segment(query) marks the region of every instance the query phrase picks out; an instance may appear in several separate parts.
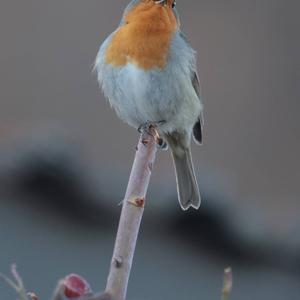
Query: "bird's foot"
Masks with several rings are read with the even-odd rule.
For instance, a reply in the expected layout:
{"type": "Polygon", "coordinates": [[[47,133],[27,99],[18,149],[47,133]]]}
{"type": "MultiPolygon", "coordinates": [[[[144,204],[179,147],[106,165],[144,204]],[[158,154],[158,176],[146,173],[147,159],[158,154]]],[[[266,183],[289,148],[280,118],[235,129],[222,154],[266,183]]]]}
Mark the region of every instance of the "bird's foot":
{"type": "Polygon", "coordinates": [[[168,146],[166,142],[160,136],[158,132],[157,128],[162,125],[165,124],[165,121],[161,121],[157,122],[147,122],[141,125],[138,129],[138,131],[142,134],[146,133],[153,136],[155,138],[158,148],[163,150],[167,150],[168,146]]]}
{"type": "Polygon", "coordinates": [[[158,128],[166,123],[166,121],[162,120],[163,121],[153,122],[147,121],[147,122],[142,124],[138,127],[138,131],[139,133],[143,133],[145,132],[149,134],[153,134],[149,131],[151,130],[149,129],[158,128]]]}

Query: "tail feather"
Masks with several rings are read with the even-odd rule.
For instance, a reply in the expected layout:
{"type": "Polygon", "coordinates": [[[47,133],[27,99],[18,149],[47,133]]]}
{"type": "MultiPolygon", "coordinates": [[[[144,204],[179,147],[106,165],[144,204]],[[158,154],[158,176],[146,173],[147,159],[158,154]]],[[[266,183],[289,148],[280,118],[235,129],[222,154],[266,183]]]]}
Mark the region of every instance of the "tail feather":
{"type": "Polygon", "coordinates": [[[179,202],[183,210],[187,210],[191,207],[198,209],[201,203],[201,198],[193,166],[192,158],[190,149],[188,148],[181,151],[177,151],[171,146],[172,153],[176,174],[177,188],[178,192],[179,202]]]}

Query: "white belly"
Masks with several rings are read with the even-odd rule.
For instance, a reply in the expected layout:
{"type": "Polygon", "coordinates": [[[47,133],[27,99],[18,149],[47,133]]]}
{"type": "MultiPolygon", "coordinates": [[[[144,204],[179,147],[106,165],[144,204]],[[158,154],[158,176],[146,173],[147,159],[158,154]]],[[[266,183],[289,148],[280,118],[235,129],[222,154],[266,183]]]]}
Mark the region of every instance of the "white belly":
{"type": "Polygon", "coordinates": [[[196,122],[200,114],[202,107],[200,100],[197,95],[192,84],[191,78],[192,74],[191,66],[193,62],[193,52],[189,53],[186,45],[181,46],[181,39],[174,39],[174,49],[171,53],[167,66],[163,69],[158,69],[144,70],[132,63],[122,67],[117,67],[104,63],[105,49],[109,40],[100,49],[96,62],[96,66],[101,84],[104,92],[107,97],[119,116],[130,125],[136,128],[147,122],[156,122],[165,121],[166,123],[161,130],[165,132],[170,132],[183,129],[189,130],[196,122]]]}

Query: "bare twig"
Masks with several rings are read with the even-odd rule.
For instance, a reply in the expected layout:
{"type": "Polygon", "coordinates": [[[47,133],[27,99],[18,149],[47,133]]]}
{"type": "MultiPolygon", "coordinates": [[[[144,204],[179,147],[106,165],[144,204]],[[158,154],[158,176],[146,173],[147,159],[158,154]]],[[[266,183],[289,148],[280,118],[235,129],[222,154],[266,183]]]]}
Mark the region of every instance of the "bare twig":
{"type": "Polygon", "coordinates": [[[17,268],[15,264],[14,263],[11,267],[11,272],[13,276],[14,280],[14,281],[8,278],[7,276],[0,274],[0,278],[1,278],[9,285],[14,289],[20,298],[20,300],[28,300],[27,293],[22,279],[17,270],[17,268]]]}
{"type": "Polygon", "coordinates": [[[110,270],[105,291],[107,295],[111,295],[111,298],[118,300],[125,300],[127,289],[137,238],[144,209],[145,202],[145,198],[149,182],[156,153],[156,148],[155,129],[150,127],[149,131],[141,135],[137,149],[124,201],[123,202],[121,216],[112,259],[110,270]]]}
{"type": "Polygon", "coordinates": [[[79,300],[115,300],[112,295],[111,295],[107,293],[98,293],[100,294],[96,294],[91,296],[85,297],[79,300]]]}
{"type": "Polygon", "coordinates": [[[224,272],[224,279],[222,293],[222,300],[228,300],[229,297],[232,290],[233,282],[232,269],[230,268],[226,268],[224,272]]]}
{"type": "Polygon", "coordinates": [[[61,300],[65,299],[63,297],[63,280],[60,280],[57,285],[53,293],[52,300],[61,300]]]}

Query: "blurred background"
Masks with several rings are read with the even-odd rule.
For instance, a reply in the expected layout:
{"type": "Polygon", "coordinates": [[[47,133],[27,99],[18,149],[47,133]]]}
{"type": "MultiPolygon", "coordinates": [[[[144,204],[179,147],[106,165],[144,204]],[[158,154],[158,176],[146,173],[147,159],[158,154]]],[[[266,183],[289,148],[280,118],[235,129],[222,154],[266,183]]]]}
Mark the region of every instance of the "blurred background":
{"type": "MultiPolygon", "coordinates": [[[[198,54],[198,67],[205,107],[204,146],[193,148],[194,161],[203,197],[203,205],[199,211],[182,212],[177,202],[174,172],[169,152],[159,152],[152,180],[129,288],[129,299],[191,299],[220,299],[223,269],[230,265],[234,271],[234,287],[232,299],[297,299],[300,294],[300,201],[300,123],[299,80],[300,76],[299,1],[261,0],[224,1],[208,0],[177,0],[184,31],[198,54]]],[[[61,0],[1,0],[0,7],[0,271],[8,274],[10,264],[16,262],[29,290],[33,290],[43,299],[49,298],[58,279],[72,272],[86,276],[95,291],[104,289],[120,211],[119,204],[124,194],[138,136],[137,132],[120,121],[103,98],[91,69],[100,43],[118,25],[126,0],[95,1],[61,0]]],[[[0,299],[15,299],[14,292],[0,282],[0,299]]]]}

